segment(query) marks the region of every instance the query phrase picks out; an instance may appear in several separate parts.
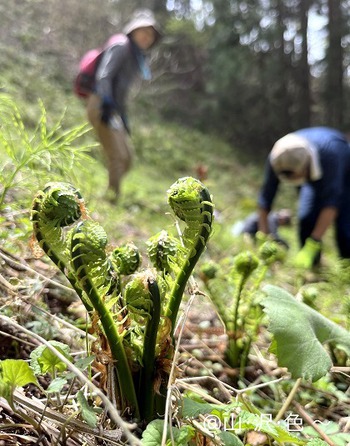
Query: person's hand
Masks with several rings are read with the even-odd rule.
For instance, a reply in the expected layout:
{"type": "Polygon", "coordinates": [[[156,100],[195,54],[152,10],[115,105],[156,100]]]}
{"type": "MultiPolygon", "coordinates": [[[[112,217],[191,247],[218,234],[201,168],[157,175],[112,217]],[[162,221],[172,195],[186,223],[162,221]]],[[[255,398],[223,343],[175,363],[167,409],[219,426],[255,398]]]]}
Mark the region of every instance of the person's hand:
{"type": "Polygon", "coordinates": [[[297,267],[309,269],[318,261],[321,251],[322,245],[320,241],[315,240],[311,238],[307,238],[305,244],[302,248],[298,253],[295,259],[294,265],[297,267]]]}
{"type": "Polygon", "coordinates": [[[112,99],[106,97],[102,99],[101,108],[101,122],[105,123],[106,125],[110,123],[110,119],[115,109],[115,107],[112,99]]]}

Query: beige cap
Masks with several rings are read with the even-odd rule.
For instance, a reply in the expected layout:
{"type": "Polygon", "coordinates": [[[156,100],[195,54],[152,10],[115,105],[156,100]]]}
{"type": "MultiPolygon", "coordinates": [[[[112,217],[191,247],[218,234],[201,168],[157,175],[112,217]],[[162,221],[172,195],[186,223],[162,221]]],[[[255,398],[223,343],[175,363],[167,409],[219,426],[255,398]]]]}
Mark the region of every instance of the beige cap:
{"type": "Polygon", "coordinates": [[[295,134],[291,133],[283,137],[276,142],[273,147],[270,154],[270,162],[273,169],[277,175],[278,175],[284,172],[292,172],[296,174],[303,173],[306,167],[310,164],[311,158],[310,152],[311,150],[309,142],[305,139],[295,134]]]}

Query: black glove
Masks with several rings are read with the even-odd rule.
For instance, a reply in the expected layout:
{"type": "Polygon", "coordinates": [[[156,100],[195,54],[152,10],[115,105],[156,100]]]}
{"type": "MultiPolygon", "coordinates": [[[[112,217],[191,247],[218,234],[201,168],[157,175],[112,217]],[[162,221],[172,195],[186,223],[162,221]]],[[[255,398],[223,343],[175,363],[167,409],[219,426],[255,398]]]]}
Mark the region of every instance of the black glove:
{"type": "Polygon", "coordinates": [[[114,101],[109,98],[103,98],[101,106],[101,122],[105,123],[107,125],[109,122],[112,115],[115,110],[115,107],[113,102],[114,101]]]}

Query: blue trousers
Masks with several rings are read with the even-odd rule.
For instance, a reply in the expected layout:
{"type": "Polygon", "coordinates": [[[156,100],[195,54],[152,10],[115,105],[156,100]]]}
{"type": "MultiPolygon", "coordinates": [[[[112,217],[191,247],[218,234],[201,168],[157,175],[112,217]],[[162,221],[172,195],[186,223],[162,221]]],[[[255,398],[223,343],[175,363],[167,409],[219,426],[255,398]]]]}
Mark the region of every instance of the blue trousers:
{"type": "MultiPolygon", "coordinates": [[[[306,183],[300,188],[299,203],[299,210],[298,214],[299,218],[299,240],[302,247],[305,243],[306,239],[310,237],[322,208],[318,202],[318,198],[315,189],[312,184],[306,183]]],[[[335,222],[335,239],[338,251],[340,257],[345,258],[350,258],[350,181],[344,190],[342,202],[339,208],[338,215],[335,222]]]]}

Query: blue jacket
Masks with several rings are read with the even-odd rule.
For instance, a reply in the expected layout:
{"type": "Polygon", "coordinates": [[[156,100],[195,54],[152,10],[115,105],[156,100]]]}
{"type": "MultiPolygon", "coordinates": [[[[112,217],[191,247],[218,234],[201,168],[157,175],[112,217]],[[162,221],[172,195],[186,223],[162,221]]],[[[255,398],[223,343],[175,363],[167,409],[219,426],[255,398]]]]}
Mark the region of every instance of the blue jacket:
{"type": "MultiPolygon", "coordinates": [[[[320,180],[307,182],[301,187],[303,194],[303,209],[298,210],[300,215],[305,209],[317,206],[318,210],[327,207],[333,207],[340,208],[348,197],[350,190],[350,147],[344,135],[340,132],[334,129],[325,127],[314,127],[296,131],[295,133],[303,137],[312,143],[317,150],[322,171],[322,176],[320,180]]],[[[272,168],[268,157],[265,168],[265,175],[263,185],[260,191],[258,202],[259,206],[264,209],[270,211],[279,185],[279,180],[272,168]]]]}

